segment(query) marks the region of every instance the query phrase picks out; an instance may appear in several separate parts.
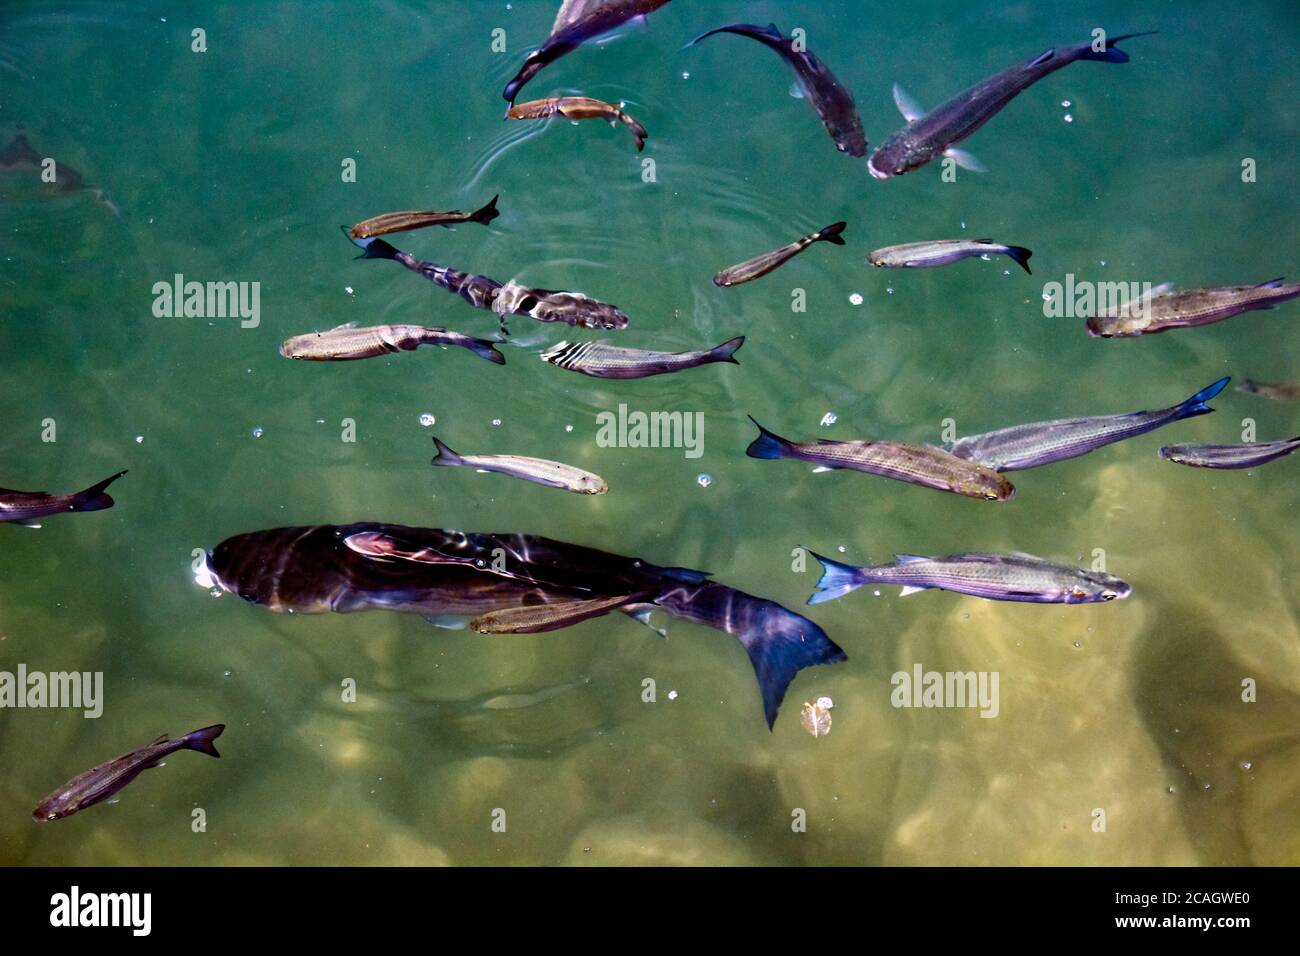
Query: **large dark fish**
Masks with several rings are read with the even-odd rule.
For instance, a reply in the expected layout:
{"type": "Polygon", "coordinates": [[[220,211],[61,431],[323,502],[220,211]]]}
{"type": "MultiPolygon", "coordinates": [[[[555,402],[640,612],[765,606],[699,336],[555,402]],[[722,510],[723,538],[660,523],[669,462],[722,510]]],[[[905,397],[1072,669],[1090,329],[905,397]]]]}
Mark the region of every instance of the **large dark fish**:
{"type": "Polygon", "coordinates": [[[126,474],[124,470],[82,491],[67,495],[54,495],[42,492],[28,492],[0,489],[0,523],[7,522],[29,524],[39,518],[72,512],[91,512],[114,507],[114,499],[104,491],[112,483],[126,474]]]}
{"type": "Polygon", "coordinates": [[[145,770],[159,766],[161,761],[171,754],[183,750],[193,750],[216,758],[220,756],[212,742],[224,731],[224,725],[219,724],[197,730],[172,741],[165,733],[146,746],[118,757],[77,776],[46,797],[33,811],[33,819],[38,822],[57,820],[109,799],[133,781],[145,770]]]}
{"type": "Polygon", "coordinates": [[[1230,379],[1226,376],[1178,404],[1164,409],[1031,423],[958,439],[949,449],[956,457],[980,463],[999,472],[1027,469],[1080,456],[1109,444],[1137,436],[1171,423],[1214,412],[1206,403],[1221,392],[1230,379]]]}
{"type": "Polygon", "coordinates": [[[350,238],[364,238],[434,226],[448,227],[464,223],[489,224],[500,215],[496,205],[499,196],[494,196],[491,201],[472,213],[457,211],[404,211],[387,213],[372,217],[354,225],[350,231],[350,238]]]}
{"type": "Polygon", "coordinates": [[[513,103],[520,89],[546,66],[575,49],[586,41],[606,34],[632,19],[648,15],[666,4],[671,0],[566,0],[558,14],[551,34],[541,48],[529,54],[519,71],[503,90],[503,98],[513,103]]]}
{"type": "Polygon", "coordinates": [[[276,612],[318,613],[382,609],[414,613],[448,624],[450,619],[474,620],[480,630],[499,633],[551,631],[616,610],[647,622],[652,609],[734,634],[747,651],[758,679],[767,721],[771,727],[789,683],[801,668],[844,660],[846,656],[816,624],[777,604],[710,581],[706,572],[670,567],[537,536],[507,533],[472,533],[372,523],[283,528],[234,536],[215,547],[195,580],[206,588],[216,586],[276,612]],[[540,605],[565,605],[557,611],[527,613],[540,605]]]}
{"type": "Polygon", "coordinates": [[[1282,277],[1255,285],[1174,291],[1168,286],[1162,286],[1131,305],[1126,304],[1103,314],[1088,317],[1086,325],[1089,335],[1096,337],[1131,337],[1184,327],[1204,326],[1250,311],[1276,308],[1279,303],[1300,297],[1300,282],[1285,283],[1282,277]]]}
{"type": "Polygon", "coordinates": [[[67,195],[84,191],[106,206],[116,215],[120,215],[120,211],[105,195],[102,190],[85,186],[83,176],[76,170],[60,161],[55,163],[55,183],[45,183],[42,179],[44,156],[33,148],[26,135],[20,128],[13,139],[0,152],[0,199],[28,196],[53,195],[67,195]],[[6,186],[6,180],[13,181],[16,188],[6,186]]]}
{"type": "Polygon", "coordinates": [[[822,439],[815,442],[793,442],[768,431],[750,416],[751,420],[761,433],[748,447],[746,452],[749,457],[768,460],[785,459],[801,460],[814,464],[818,472],[840,469],[850,469],[966,496],[988,500],[1007,501],[1014,497],[1015,489],[1011,482],[988,467],[958,458],[937,447],[878,441],[839,441],[822,439]]]}
{"type": "Polygon", "coordinates": [[[1134,33],[1106,39],[1104,51],[1095,51],[1090,43],[1050,49],[1024,64],[1005,70],[964,91],[927,114],[898,85],[894,86],[894,98],[908,125],[894,133],[877,149],[868,162],[869,171],[876,178],[899,176],[928,164],[940,155],[948,156],[965,168],[983,172],[983,166],[969,154],[953,147],[973,134],[1025,89],[1054,72],[1078,60],[1124,63],[1129,60],[1128,54],[1114,47],[1118,42],[1149,33],[1134,33]]]}
{"type": "Polygon", "coordinates": [[[531,288],[512,282],[503,284],[485,276],[473,275],[431,262],[419,260],[379,238],[352,239],[346,227],[342,229],[354,244],[364,250],[360,258],[393,260],[460,297],[474,307],[497,312],[504,330],[506,317],[512,315],[529,316],[543,322],[562,322],[574,326],[599,329],[619,329],[627,327],[628,319],[617,307],[590,298],[581,293],[531,288]]]}
{"type": "Polygon", "coordinates": [[[361,328],[345,325],[327,331],[308,333],[292,337],[280,345],[280,354],[287,358],[309,361],[349,361],[414,350],[423,345],[460,346],[495,364],[505,364],[505,358],[491,341],[476,338],[442,328],[411,325],[387,325],[361,328]]]}
{"type": "Polygon", "coordinates": [[[643,125],[615,105],[591,97],[568,96],[537,100],[511,106],[505,116],[510,119],[541,119],[559,116],[575,121],[585,119],[603,119],[613,125],[624,123],[633,134],[637,150],[642,151],[648,134],[643,125]]]}
{"type": "Polygon", "coordinates": [[[1243,469],[1265,464],[1300,450],[1300,437],[1287,440],[1233,444],[1205,444],[1193,443],[1161,447],[1159,454],[1163,459],[1188,466],[1215,469],[1243,469]]]}
{"type": "Polygon", "coordinates": [[[717,362],[739,364],[733,355],[745,341],[745,336],[737,336],[710,349],[674,353],[613,346],[600,342],[560,342],[539,354],[542,360],[558,367],[594,377],[613,379],[634,379],[675,372],[717,362]]]}
{"type": "Polygon", "coordinates": [[[720,287],[735,286],[765,276],[806,249],[815,242],[822,241],[841,246],[845,244],[841,236],[847,222],[839,221],[782,247],[723,270],[716,274],[713,279],[714,284],[720,287]]]}
{"type": "Polygon", "coordinates": [[[1132,588],[1120,579],[1106,573],[1059,564],[1026,553],[961,553],[940,557],[903,554],[894,562],[875,566],[856,566],[843,563],[810,552],[822,564],[824,572],[807,604],[813,605],[836,599],[867,583],[902,585],[901,597],[929,589],[938,589],[1000,601],[1077,604],[1102,602],[1129,597],[1132,588]]]}
{"type": "Polygon", "coordinates": [[[774,23],[765,28],[752,24],[729,25],[709,31],[690,41],[686,46],[691,46],[710,36],[721,33],[731,33],[750,38],[767,46],[779,55],[794,71],[801,88],[839,150],[855,157],[866,156],[868,144],[852,95],[834,75],[811,51],[794,49],[792,39],[784,36],[774,23]]]}

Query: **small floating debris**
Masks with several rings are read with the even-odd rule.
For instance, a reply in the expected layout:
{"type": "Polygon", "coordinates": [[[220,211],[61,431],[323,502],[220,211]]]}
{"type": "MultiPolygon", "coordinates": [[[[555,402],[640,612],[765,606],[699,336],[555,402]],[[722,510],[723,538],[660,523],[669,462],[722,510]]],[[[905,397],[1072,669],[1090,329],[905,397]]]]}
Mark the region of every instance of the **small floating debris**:
{"type": "Polygon", "coordinates": [[[703,488],[709,487],[712,483],[713,479],[707,474],[700,474],[697,478],[697,483],[703,488]]]}
{"type": "Polygon", "coordinates": [[[850,294],[849,299],[850,303],[855,306],[859,306],[864,302],[863,296],[859,293],[855,292],[850,294]]]}
{"type": "Polygon", "coordinates": [[[823,696],[818,698],[815,703],[804,702],[801,712],[800,720],[803,727],[808,733],[815,737],[825,736],[830,732],[832,721],[829,710],[834,706],[831,698],[823,696]]]}
{"type": "Polygon", "coordinates": [[[827,411],[820,421],[820,426],[828,427],[836,424],[838,418],[837,414],[831,411],[827,411]]]}
{"type": "Polygon", "coordinates": [[[419,422],[422,427],[430,427],[436,424],[436,417],[431,413],[422,413],[419,418],[419,422]]]}

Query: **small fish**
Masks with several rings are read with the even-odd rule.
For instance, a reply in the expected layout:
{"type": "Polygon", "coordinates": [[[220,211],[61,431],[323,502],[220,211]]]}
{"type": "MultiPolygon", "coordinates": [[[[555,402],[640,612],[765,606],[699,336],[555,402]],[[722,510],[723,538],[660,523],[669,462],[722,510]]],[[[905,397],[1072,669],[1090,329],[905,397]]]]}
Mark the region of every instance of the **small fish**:
{"type": "Polygon", "coordinates": [[[463,223],[475,223],[487,225],[500,215],[496,205],[499,195],[493,197],[491,201],[472,213],[457,211],[410,211],[392,212],[369,218],[351,227],[350,238],[364,238],[434,226],[448,227],[463,223]]]}
{"type": "Polygon", "coordinates": [[[1159,332],[1174,328],[1209,325],[1248,311],[1275,308],[1277,304],[1300,296],[1300,283],[1285,283],[1281,277],[1253,286],[1224,287],[1173,292],[1170,286],[1162,286],[1137,304],[1122,306],[1103,315],[1092,316],[1087,319],[1087,330],[1092,337],[1131,337],[1159,332]]]}
{"type": "Polygon", "coordinates": [[[635,139],[637,151],[642,151],[648,135],[643,125],[615,105],[593,98],[577,96],[568,96],[531,101],[523,104],[512,105],[505,115],[510,119],[539,119],[560,116],[570,120],[603,119],[614,125],[621,122],[629,128],[635,139]]]}
{"type": "Polygon", "coordinates": [[[1235,444],[1204,444],[1194,443],[1165,446],[1159,452],[1161,458],[1187,466],[1217,469],[1242,469],[1262,465],[1300,450],[1300,436],[1289,440],[1235,444]]]}
{"type": "Polygon", "coordinates": [[[549,64],[577,48],[586,41],[607,34],[630,20],[648,15],[666,4],[671,0],[566,0],[559,11],[551,34],[541,48],[530,53],[515,77],[510,80],[503,91],[503,98],[512,103],[523,86],[549,64]]]}
{"type": "Polygon", "coordinates": [[[1050,49],[1026,63],[1005,70],[964,91],[929,113],[898,86],[894,85],[894,100],[908,124],[893,134],[877,149],[868,162],[870,174],[879,179],[899,176],[928,164],[940,155],[949,157],[962,167],[975,171],[985,171],[981,163],[968,153],[954,147],[979,129],[1021,92],[1050,74],[1078,60],[1090,60],[1113,63],[1128,62],[1129,56],[1114,46],[1119,42],[1149,33],[1134,33],[1106,39],[1104,51],[1095,51],[1091,42],[1050,49]]]}
{"type": "Polygon", "coordinates": [[[605,614],[612,610],[643,601],[649,594],[628,595],[534,605],[493,611],[470,620],[469,628],[479,634],[541,633],[559,629],[605,614]]]}
{"type": "Polygon", "coordinates": [[[10,189],[4,180],[0,180],[0,199],[9,199],[11,191],[16,197],[63,195],[85,192],[120,217],[120,210],[107,198],[102,190],[85,186],[82,175],[69,165],[57,161],[49,168],[55,177],[53,183],[47,183],[44,178],[47,171],[46,160],[54,158],[41,155],[31,144],[22,128],[18,127],[15,137],[0,150],[0,174],[20,188],[10,189]]]}
{"type": "Polygon", "coordinates": [[[1027,469],[1080,456],[1109,444],[1137,436],[1177,421],[1214,412],[1206,403],[1221,392],[1231,379],[1224,377],[1177,405],[1159,410],[1058,420],[1025,424],[958,439],[948,450],[957,457],[982,464],[1001,472],[1027,469]]]}
{"type": "Polygon", "coordinates": [[[942,240],[895,245],[875,250],[868,255],[866,262],[876,267],[899,268],[924,268],[941,266],[972,257],[986,257],[996,254],[1004,254],[1011,258],[1028,273],[1032,274],[1027,262],[1033,253],[1028,248],[997,243],[990,239],[972,240],[942,240]]]}
{"type": "Polygon", "coordinates": [[[1015,489],[1011,482],[989,468],[974,462],[962,460],[938,448],[889,442],[820,440],[806,443],[791,442],[765,429],[751,415],[750,419],[760,431],[760,436],[748,446],[747,456],[760,459],[797,459],[818,465],[817,471],[850,469],[966,496],[988,500],[1006,501],[1014,497],[1015,489]]]}
{"type": "Polygon", "coordinates": [[[280,354],[287,358],[311,361],[341,361],[356,360],[415,349],[422,345],[461,346],[496,364],[505,364],[505,358],[495,347],[493,342],[441,328],[412,325],[388,325],[360,328],[344,325],[328,331],[309,333],[292,337],[280,345],[280,354]]]}
{"type": "Polygon", "coordinates": [[[750,38],[772,49],[794,70],[800,87],[839,150],[855,157],[864,157],[867,153],[868,143],[852,95],[825,65],[810,51],[796,49],[792,38],[783,36],[774,23],[765,28],[752,24],[740,23],[714,29],[694,38],[686,46],[693,46],[705,38],[721,33],[730,33],[750,38]]]}
{"type": "Polygon", "coordinates": [[[768,274],[816,242],[823,241],[842,246],[846,242],[840,237],[847,223],[840,220],[812,234],[803,237],[787,245],[723,270],[715,275],[713,279],[714,284],[720,287],[728,287],[748,282],[768,274]]]}
{"type": "Polygon", "coordinates": [[[128,473],[124,470],[82,491],[68,495],[54,495],[42,492],[28,492],[0,489],[0,523],[9,522],[23,524],[29,524],[39,518],[72,512],[90,512],[108,509],[114,506],[114,499],[104,491],[112,483],[128,473]]]}
{"type": "Polygon", "coordinates": [[[940,557],[928,557],[908,554],[898,555],[895,562],[873,566],[856,566],[842,563],[809,551],[822,564],[824,572],[808,602],[811,606],[836,599],[867,583],[902,585],[901,597],[929,589],[939,589],[993,600],[1038,603],[1094,603],[1126,598],[1131,594],[1131,585],[1109,574],[1055,563],[1024,553],[961,553],[940,557]]]}
{"type": "Polygon", "coordinates": [[[118,757],[77,776],[46,797],[33,811],[33,819],[38,822],[57,820],[104,801],[117,794],[145,770],[156,767],[170,754],[187,749],[206,754],[215,758],[220,756],[212,742],[224,732],[224,725],[219,724],[197,730],[171,741],[165,733],[146,746],[118,757]]]}
{"type": "Polygon", "coordinates": [[[821,696],[814,702],[804,702],[800,716],[801,725],[811,735],[815,737],[825,736],[830,732],[832,724],[830,709],[834,706],[831,697],[821,696]]]}
{"type": "Polygon", "coordinates": [[[539,354],[542,360],[558,367],[599,378],[620,379],[634,379],[675,372],[703,365],[720,362],[739,364],[733,355],[745,341],[745,336],[737,336],[711,349],[675,353],[652,351],[608,345],[602,342],[561,342],[539,354]]]}
{"type": "Polygon", "coordinates": [[[1235,387],[1237,391],[1253,394],[1274,400],[1293,400],[1300,399],[1300,383],[1287,382],[1273,383],[1266,383],[1248,379],[1235,387]]]}
{"type": "Polygon", "coordinates": [[[364,252],[359,258],[394,260],[444,289],[457,295],[474,307],[497,312],[505,332],[505,318],[512,315],[529,316],[544,322],[562,322],[576,326],[603,329],[621,329],[627,326],[628,318],[616,307],[588,297],[580,293],[529,288],[514,282],[503,284],[485,276],[474,275],[430,262],[419,260],[407,253],[397,249],[381,238],[352,239],[346,227],[342,227],[345,235],[364,252]]]}
{"type": "Polygon", "coordinates": [[[434,436],[433,441],[439,453],[430,461],[433,466],[465,466],[475,468],[481,471],[498,473],[544,485],[583,494],[594,495],[605,494],[608,490],[608,484],[600,476],[566,464],[545,459],[510,455],[459,455],[434,436]]]}

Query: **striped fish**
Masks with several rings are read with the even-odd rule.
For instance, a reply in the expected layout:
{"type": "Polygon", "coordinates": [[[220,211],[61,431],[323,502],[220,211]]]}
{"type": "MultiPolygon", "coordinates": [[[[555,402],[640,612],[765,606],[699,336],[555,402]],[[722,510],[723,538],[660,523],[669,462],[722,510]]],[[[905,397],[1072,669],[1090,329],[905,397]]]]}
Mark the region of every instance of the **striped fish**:
{"type": "Polygon", "coordinates": [[[562,342],[539,354],[542,360],[558,367],[599,378],[620,379],[634,379],[675,372],[707,364],[721,362],[739,364],[733,354],[745,341],[745,336],[737,336],[711,349],[674,353],[652,351],[607,345],[601,342],[562,342]]]}

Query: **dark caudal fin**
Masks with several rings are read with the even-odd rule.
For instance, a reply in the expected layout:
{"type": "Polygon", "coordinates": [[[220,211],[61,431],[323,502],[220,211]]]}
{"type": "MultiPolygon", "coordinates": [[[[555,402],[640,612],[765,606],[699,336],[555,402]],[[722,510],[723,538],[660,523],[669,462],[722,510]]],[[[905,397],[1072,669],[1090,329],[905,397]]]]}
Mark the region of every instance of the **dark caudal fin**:
{"type": "Polygon", "coordinates": [[[113,498],[105,493],[105,489],[116,480],[128,473],[124,470],[76,494],[70,510],[78,512],[90,512],[107,509],[113,507],[115,503],[113,498]]]}
{"type": "Polygon", "coordinates": [[[725,362],[733,364],[739,364],[738,360],[733,355],[745,341],[744,335],[732,338],[710,350],[708,354],[708,362],[725,362]]]}
{"type": "Polygon", "coordinates": [[[1114,48],[1116,44],[1124,40],[1144,36],[1153,35],[1159,31],[1147,31],[1127,34],[1107,39],[1105,43],[1106,50],[1097,52],[1089,45],[1085,51],[1080,54],[1080,59],[1117,63],[1124,63],[1129,61],[1130,57],[1124,51],[1114,48]]]}
{"type": "Polygon", "coordinates": [[[375,258],[396,259],[398,254],[397,249],[382,239],[376,237],[364,238],[355,238],[351,236],[350,227],[346,226],[340,226],[348,240],[363,250],[363,255],[357,258],[371,259],[375,258]]]}
{"type": "Polygon", "coordinates": [[[1009,246],[1007,249],[1007,255],[1023,268],[1027,273],[1032,274],[1028,264],[1029,259],[1032,255],[1032,251],[1025,247],[1009,246]]]}
{"type": "Polygon", "coordinates": [[[730,33],[750,38],[769,45],[778,44],[784,37],[778,27],[773,23],[764,28],[755,24],[737,23],[710,30],[687,42],[684,47],[694,46],[704,39],[722,33],[730,33]]]}
{"type": "Polygon", "coordinates": [[[477,355],[495,364],[502,365],[506,364],[505,356],[497,350],[495,341],[471,338],[469,348],[477,355]]]}
{"type": "Polygon", "coordinates": [[[456,466],[465,465],[464,460],[441,441],[434,436],[433,441],[437,450],[435,457],[431,460],[431,464],[437,466],[456,466]]]}
{"type": "Polygon", "coordinates": [[[1203,389],[1183,402],[1171,409],[1173,413],[1172,421],[1176,421],[1210,413],[1214,411],[1206,402],[1218,395],[1230,381],[1230,377],[1225,377],[1203,389]]]}
{"type": "Polygon", "coordinates": [[[752,417],[748,416],[750,420],[760,431],[760,435],[746,448],[746,454],[750,457],[768,460],[787,458],[790,447],[790,442],[767,430],[752,417]]]}
{"type": "Polygon", "coordinates": [[[220,755],[216,749],[213,741],[222,734],[225,728],[222,724],[214,725],[191,732],[184,737],[185,748],[209,755],[219,759],[220,755]]]}
{"type": "Polygon", "coordinates": [[[839,598],[861,586],[864,582],[858,567],[835,561],[813,552],[808,551],[823,566],[823,575],[816,585],[816,589],[807,601],[808,605],[815,605],[839,598]]]}
{"type": "Polygon", "coordinates": [[[802,668],[847,660],[847,656],[815,623],[773,602],[716,583],[707,583],[696,587],[684,585],[663,592],[653,602],[669,614],[723,631],[736,637],[745,648],[759,684],[765,719],[771,729],[789,685],[802,668]]]}
{"type": "Polygon", "coordinates": [[[487,225],[500,215],[496,205],[499,198],[499,194],[493,197],[491,201],[477,210],[469,217],[470,221],[484,225],[487,225]]]}
{"type": "Polygon", "coordinates": [[[817,233],[815,241],[825,241],[837,245],[845,245],[845,241],[840,237],[846,226],[846,222],[841,221],[832,224],[824,228],[817,233]]]}

